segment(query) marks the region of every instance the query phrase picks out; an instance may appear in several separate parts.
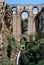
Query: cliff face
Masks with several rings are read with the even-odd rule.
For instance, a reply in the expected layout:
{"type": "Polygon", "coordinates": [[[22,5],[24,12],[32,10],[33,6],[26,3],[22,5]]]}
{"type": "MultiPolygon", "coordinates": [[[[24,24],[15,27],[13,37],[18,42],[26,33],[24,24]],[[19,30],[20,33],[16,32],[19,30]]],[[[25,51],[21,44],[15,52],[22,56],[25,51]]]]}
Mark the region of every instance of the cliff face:
{"type": "Polygon", "coordinates": [[[39,32],[42,39],[43,37],[44,39],[44,7],[43,7],[40,12],[39,11],[35,17],[35,24],[36,32],[39,32]]]}
{"type": "Polygon", "coordinates": [[[44,38],[44,12],[42,12],[41,15],[41,37],[44,38]]]}

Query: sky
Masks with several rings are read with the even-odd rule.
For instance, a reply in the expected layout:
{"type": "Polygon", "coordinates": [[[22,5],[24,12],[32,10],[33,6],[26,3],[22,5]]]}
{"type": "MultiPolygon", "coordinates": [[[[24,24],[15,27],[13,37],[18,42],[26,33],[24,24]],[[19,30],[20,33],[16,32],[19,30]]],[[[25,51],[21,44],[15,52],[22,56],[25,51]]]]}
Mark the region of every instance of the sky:
{"type": "MultiPolygon", "coordinates": [[[[44,4],[44,0],[4,0],[6,4],[44,4]]],[[[22,15],[22,18],[24,18],[28,17],[28,15],[25,11],[22,15]]],[[[36,14],[37,13],[37,9],[34,9],[34,13],[36,14]]]]}
{"type": "Polygon", "coordinates": [[[44,2],[44,0],[3,0],[6,2],[4,3],[11,4],[43,4],[44,2]]]}

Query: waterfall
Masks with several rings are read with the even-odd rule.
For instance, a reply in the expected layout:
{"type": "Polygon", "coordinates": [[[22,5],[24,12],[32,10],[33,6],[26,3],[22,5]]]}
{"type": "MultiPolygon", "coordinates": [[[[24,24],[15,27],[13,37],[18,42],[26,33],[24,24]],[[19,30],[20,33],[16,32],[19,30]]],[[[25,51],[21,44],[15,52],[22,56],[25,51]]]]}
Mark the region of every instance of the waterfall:
{"type": "Polygon", "coordinates": [[[19,64],[19,60],[21,52],[20,50],[17,56],[16,63],[18,65],[19,64]]]}

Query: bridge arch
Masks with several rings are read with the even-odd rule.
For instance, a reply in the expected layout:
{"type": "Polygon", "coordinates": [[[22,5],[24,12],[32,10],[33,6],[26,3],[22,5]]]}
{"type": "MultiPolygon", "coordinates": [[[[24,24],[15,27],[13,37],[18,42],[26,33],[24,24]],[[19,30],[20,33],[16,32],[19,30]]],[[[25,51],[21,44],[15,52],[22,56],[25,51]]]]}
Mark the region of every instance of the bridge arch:
{"type": "Polygon", "coordinates": [[[39,10],[40,9],[36,6],[35,6],[32,8],[33,14],[37,14],[39,10]]]}
{"type": "Polygon", "coordinates": [[[26,37],[22,37],[20,40],[20,44],[23,45],[24,45],[27,41],[26,37]]]}
{"type": "Polygon", "coordinates": [[[27,33],[28,31],[28,21],[29,13],[26,11],[22,11],[20,15],[21,19],[21,34],[27,33]]]}
{"type": "Polygon", "coordinates": [[[17,9],[14,5],[12,8],[11,6],[11,9],[14,15],[17,11],[17,9]]]}
{"type": "Polygon", "coordinates": [[[29,17],[29,12],[26,10],[22,10],[24,11],[21,11],[20,15],[21,17],[22,13],[27,13],[28,15],[27,16],[29,17]]]}

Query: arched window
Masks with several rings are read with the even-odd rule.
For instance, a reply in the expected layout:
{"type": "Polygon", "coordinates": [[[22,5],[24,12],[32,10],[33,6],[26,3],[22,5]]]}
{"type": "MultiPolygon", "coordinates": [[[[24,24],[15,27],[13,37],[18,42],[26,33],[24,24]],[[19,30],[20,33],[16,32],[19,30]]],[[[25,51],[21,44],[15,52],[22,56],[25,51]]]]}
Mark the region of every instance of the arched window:
{"type": "Polygon", "coordinates": [[[35,7],[33,7],[33,14],[37,14],[38,13],[38,9],[35,5],[35,7]]]}

